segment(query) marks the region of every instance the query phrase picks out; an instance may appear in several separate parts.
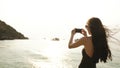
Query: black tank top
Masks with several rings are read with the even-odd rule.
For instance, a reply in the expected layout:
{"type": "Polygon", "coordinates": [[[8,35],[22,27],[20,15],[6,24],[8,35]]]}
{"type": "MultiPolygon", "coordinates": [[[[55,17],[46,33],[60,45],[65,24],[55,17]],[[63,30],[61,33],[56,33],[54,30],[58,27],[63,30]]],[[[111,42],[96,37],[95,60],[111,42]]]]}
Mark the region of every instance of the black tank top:
{"type": "Polygon", "coordinates": [[[89,57],[86,53],[84,48],[82,51],[82,53],[83,57],[79,66],[79,68],[96,68],[96,63],[94,63],[92,57],[89,57]]]}

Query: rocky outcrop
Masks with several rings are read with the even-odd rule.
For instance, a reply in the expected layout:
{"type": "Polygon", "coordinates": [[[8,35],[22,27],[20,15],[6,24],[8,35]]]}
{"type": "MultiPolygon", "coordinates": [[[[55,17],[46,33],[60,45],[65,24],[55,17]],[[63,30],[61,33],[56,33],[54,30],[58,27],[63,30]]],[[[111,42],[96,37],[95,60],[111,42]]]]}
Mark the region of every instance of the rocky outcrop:
{"type": "Polygon", "coordinates": [[[4,22],[0,20],[0,40],[7,40],[20,39],[28,39],[28,38],[24,36],[24,35],[17,31],[12,27],[9,25],[8,25],[4,22]]]}

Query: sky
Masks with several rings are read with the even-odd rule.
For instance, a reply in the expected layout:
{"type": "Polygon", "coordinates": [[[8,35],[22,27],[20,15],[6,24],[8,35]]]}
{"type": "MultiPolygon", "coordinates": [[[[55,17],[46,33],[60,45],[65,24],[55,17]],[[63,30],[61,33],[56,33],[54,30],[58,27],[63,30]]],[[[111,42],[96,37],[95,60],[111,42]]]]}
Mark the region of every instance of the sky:
{"type": "Polygon", "coordinates": [[[84,26],[89,18],[93,17],[97,17],[101,19],[104,25],[115,25],[119,24],[120,20],[120,0],[0,0],[0,20],[4,21],[8,24],[15,28],[18,31],[22,33],[26,36],[33,39],[42,38],[62,37],[63,38],[67,37],[70,35],[70,31],[74,28],[84,28],[84,26]]]}

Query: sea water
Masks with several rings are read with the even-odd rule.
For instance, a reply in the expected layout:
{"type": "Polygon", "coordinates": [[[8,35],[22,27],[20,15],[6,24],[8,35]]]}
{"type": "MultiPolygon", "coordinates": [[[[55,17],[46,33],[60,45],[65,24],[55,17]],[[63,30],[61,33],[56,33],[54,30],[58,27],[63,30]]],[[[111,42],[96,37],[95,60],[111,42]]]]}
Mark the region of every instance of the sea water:
{"type": "MultiPolygon", "coordinates": [[[[55,41],[47,40],[3,40],[5,41],[0,41],[0,68],[77,68],[81,61],[82,57],[81,51],[83,47],[83,46],[76,48],[72,49],[68,49],[68,41],[66,40],[55,41]]],[[[108,63],[99,63],[97,64],[97,68],[120,68],[120,46],[118,45],[113,44],[109,46],[111,47],[110,48],[112,52],[113,59],[112,61],[108,61],[108,63]]]]}

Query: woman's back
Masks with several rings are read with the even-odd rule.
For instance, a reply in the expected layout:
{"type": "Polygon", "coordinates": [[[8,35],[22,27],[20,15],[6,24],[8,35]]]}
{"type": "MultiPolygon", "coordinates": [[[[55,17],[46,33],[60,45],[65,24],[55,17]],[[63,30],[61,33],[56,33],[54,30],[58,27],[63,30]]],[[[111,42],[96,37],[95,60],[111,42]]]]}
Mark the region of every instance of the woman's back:
{"type": "Polygon", "coordinates": [[[90,57],[94,56],[93,55],[94,50],[92,41],[92,37],[84,37],[84,45],[86,54],[90,57]]]}
{"type": "Polygon", "coordinates": [[[96,68],[96,63],[93,62],[93,58],[92,58],[94,50],[93,46],[92,39],[91,37],[84,37],[84,49],[82,51],[82,56],[83,56],[80,66],[79,64],[79,68],[96,68]]]}

